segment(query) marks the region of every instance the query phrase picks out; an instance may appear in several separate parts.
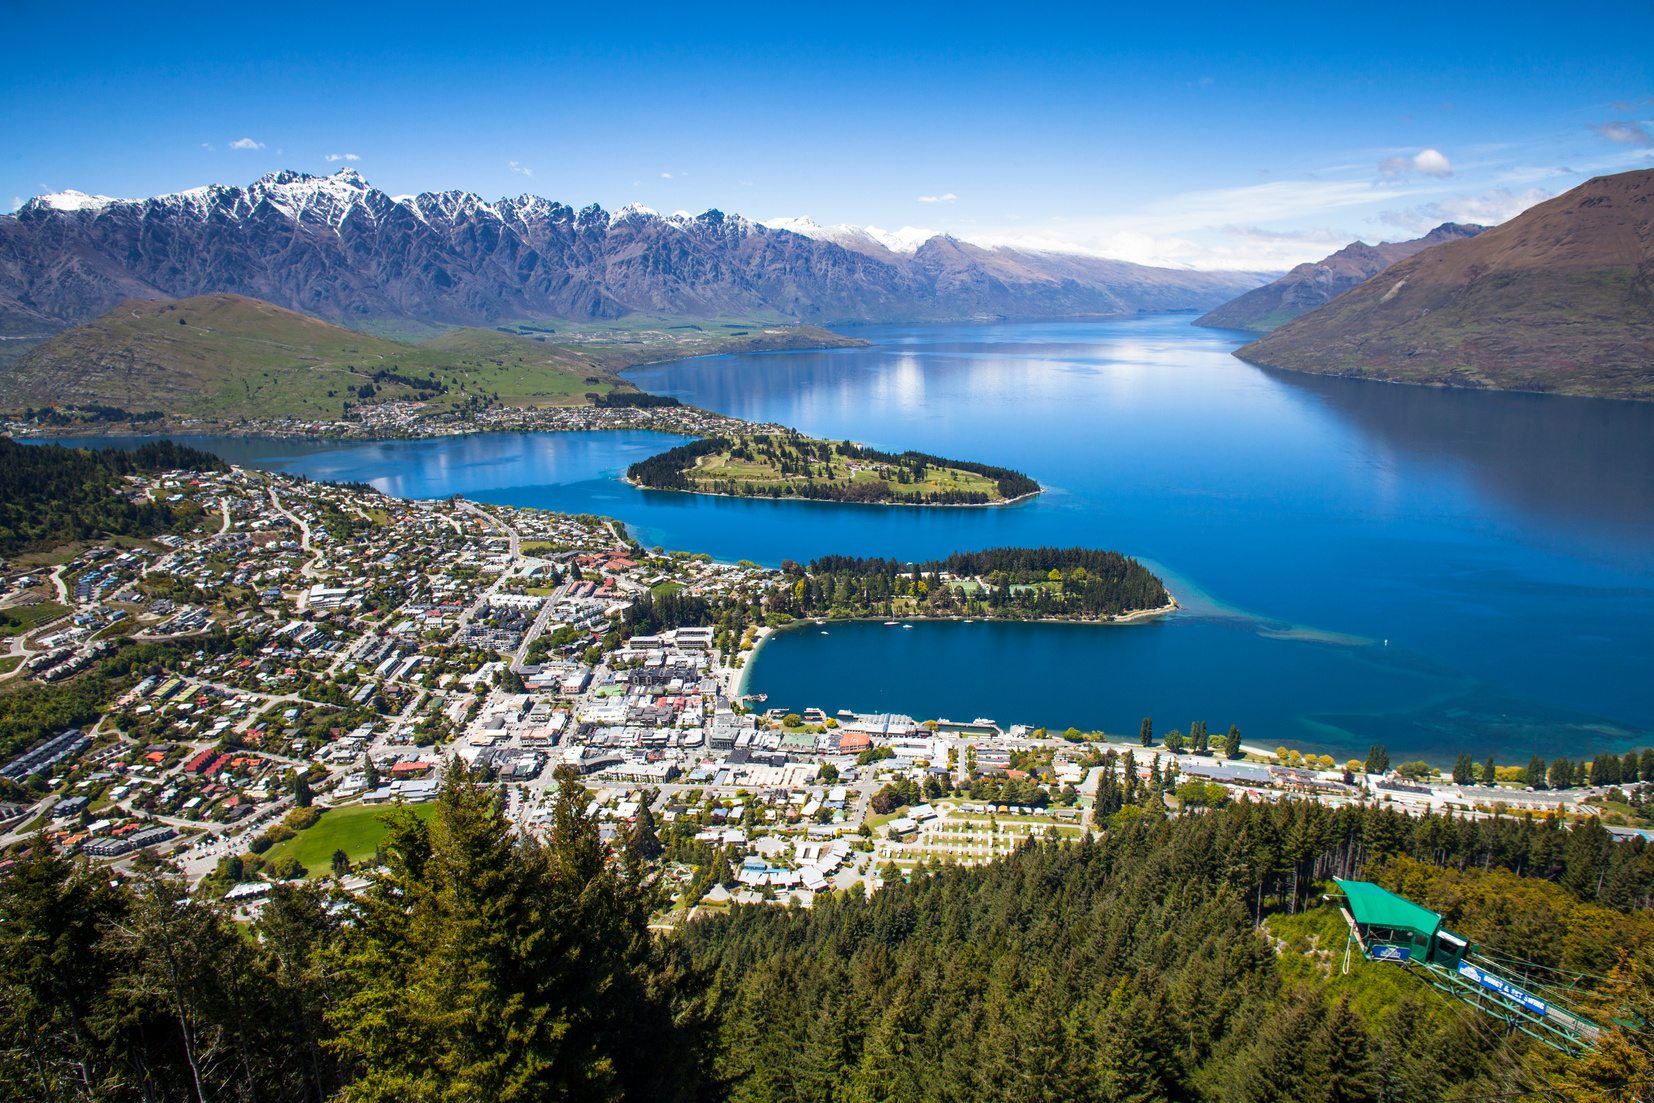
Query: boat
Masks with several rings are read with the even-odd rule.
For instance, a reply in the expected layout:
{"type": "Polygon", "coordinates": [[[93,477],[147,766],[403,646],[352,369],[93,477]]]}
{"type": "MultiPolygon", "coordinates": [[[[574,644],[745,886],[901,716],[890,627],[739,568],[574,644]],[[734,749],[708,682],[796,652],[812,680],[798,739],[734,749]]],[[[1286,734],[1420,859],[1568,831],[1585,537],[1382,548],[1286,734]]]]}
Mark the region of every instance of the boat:
{"type": "Polygon", "coordinates": [[[885,626],[897,626],[899,622],[893,620],[884,622],[885,626]]]}
{"type": "Polygon", "coordinates": [[[912,629],[914,626],[911,624],[903,624],[902,627],[906,629],[912,629]]]}
{"type": "Polygon", "coordinates": [[[829,635],[830,633],[824,630],[819,633],[822,635],[829,635]]]}

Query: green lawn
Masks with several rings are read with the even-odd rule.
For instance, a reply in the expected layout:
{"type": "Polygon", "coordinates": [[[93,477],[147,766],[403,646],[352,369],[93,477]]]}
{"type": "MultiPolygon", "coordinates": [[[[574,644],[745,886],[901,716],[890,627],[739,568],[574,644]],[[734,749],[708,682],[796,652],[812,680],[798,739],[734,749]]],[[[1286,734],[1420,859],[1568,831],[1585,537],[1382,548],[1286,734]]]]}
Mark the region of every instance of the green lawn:
{"type": "MultiPolygon", "coordinates": [[[[377,845],[385,836],[386,830],[379,818],[397,806],[391,805],[365,805],[355,804],[327,810],[316,825],[289,840],[278,844],[265,853],[267,864],[292,853],[308,871],[307,876],[314,877],[330,874],[333,851],[343,848],[354,862],[371,858],[377,845]]],[[[435,802],[410,806],[416,815],[428,821],[434,813],[435,802]]]]}
{"type": "Polygon", "coordinates": [[[53,601],[44,601],[31,605],[11,607],[0,611],[0,637],[10,636],[18,633],[31,631],[36,627],[68,612],[68,608],[53,601]]]}

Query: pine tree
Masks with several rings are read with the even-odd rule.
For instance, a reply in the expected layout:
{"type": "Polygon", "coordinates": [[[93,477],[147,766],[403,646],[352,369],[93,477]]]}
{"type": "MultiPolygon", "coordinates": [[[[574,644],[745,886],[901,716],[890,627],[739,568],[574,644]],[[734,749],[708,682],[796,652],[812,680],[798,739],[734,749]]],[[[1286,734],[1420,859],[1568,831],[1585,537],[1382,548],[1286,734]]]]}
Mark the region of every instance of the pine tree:
{"type": "Polygon", "coordinates": [[[1457,785],[1470,785],[1474,780],[1474,774],[1475,768],[1473,760],[1470,755],[1461,752],[1457,757],[1452,772],[1453,782],[1457,785]]]}
{"type": "Polygon", "coordinates": [[[650,863],[660,858],[665,849],[659,839],[653,813],[645,803],[640,809],[631,832],[631,844],[640,859],[650,863]]]}
{"type": "Polygon", "coordinates": [[[1493,787],[1497,785],[1497,773],[1494,758],[1491,754],[1483,768],[1482,779],[1484,786],[1493,787]]]}
{"type": "Polygon", "coordinates": [[[1140,738],[1141,746],[1146,747],[1152,746],[1153,740],[1153,727],[1152,718],[1148,717],[1144,717],[1140,727],[1140,738]]]}
{"type": "Polygon", "coordinates": [[[551,1097],[599,1098],[621,1094],[670,1098],[692,1094],[694,1030],[675,1020],[661,947],[646,935],[649,916],[662,897],[631,861],[611,862],[585,809],[585,791],[571,771],[560,777],[547,844],[523,846],[488,790],[471,783],[457,760],[450,768],[430,824],[403,810],[389,819],[390,872],[377,881],[346,928],[336,963],[353,991],[343,1000],[338,1048],[363,1068],[346,1097],[358,1100],[480,1098],[521,1101],[551,1097]]]}
{"type": "Polygon", "coordinates": [[[1349,998],[1345,995],[1329,1012],[1312,1039],[1301,1097],[1331,1103],[1371,1103],[1379,1098],[1378,1084],[1371,1065],[1368,1033],[1360,1018],[1349,1006],[1349,998]]]}
{"type": "Polygon", "coordinates": [[[1547,765],[1545,760],[1536,754],[1532,754],[1526,772],[1527,784],[1536,790],[1542,790],[1546,788],[1546,777],[1547,765]]]}
{"type": "Polygon", "coordinates": [[[1241,757],[1241,734],[1237,725],[1232,724],[1225,738],[1225,756],[1229,759],[1236,759],[1241,757]]]}

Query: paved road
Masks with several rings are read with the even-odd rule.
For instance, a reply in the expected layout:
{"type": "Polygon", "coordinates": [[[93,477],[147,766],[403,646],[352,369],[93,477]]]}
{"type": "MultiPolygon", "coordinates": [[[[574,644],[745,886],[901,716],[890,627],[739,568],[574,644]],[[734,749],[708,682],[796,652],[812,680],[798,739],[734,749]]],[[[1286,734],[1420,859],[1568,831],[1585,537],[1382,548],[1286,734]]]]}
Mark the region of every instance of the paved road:
{"type": "Polygon", "coordinates": [[[553,615],[556,604],[565,591],[568,583],[559,586],[553,594],[547,598],[534,623],[524,636],[521,645],[511,661],[510,669],[520,672],[526,654],[531,643],[543,633],[553,615]]]}
{"type": "MultiPolygon", "coordinates": [[[[311,530],[309,524],[299,516],[286,509],[281,503],[277,490],[273,485],[269,490],[272,506],[301,530],[301,549],[310,554],[311,558],[300,568],[302,577],[314,579],[318,577],[315,564],[322,556],[313,548],[311,530]]],[[[301,611],[307,606],[309,592],[301,590],[296,607],[301,611]]]]}
{"type": "Polygon", "coordinates": [[[509,551],[510,559],[514,563],[520,560],[520,534],[513,528],[506,525],[495,516],[466,500],[462,499],[457,503],[460,509],[484,519],[494,526],[496,530],[507,535],[509,539],[509,551]]]}

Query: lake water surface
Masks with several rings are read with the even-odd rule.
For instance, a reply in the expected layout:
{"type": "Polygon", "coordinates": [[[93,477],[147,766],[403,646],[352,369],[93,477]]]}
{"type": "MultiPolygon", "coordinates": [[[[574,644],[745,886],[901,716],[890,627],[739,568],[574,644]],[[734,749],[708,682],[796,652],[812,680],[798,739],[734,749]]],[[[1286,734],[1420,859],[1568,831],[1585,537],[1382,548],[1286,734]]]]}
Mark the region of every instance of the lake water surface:
{"type": "Polygon", "coordinates": [[[1654,712],[1654,404],[1433,390],[1256,369],[1229,356],[1243,335],[1191,327],[1184,316],[1126,320],[864,330],[875,348],[706,358],[631,372],[642,388],[744,418],[787,423],[807,433],[1015,466],[1050,489],[1033,501],[999,509],[928,509],[718,499],[634,490],[617,480],[627,464],[680,441],[653,433],[490,435],[395,443],[203,441],[231,460],[323,478],[369,481],[393,495],[446,496],[620,516],[645,543],[772,563],[833,553],[924,558],[993,545],[1083,544],[1124,550],[1161,573],[1186,610],[1158,623],[1111,627],[922,623],[911,629],[842,624],[780,633],[754,660],[749,687],[790,708],[811,705],[1129,732],[1148,714],[1161,730],[1202,719],[1215,730],[1237,722],[1249,741],[1310,747],[1344,758],[1380,741],[1396,756],[1450,760],[1461,750],[1523,764],[1531,751],[1577,757],[1648,742],[1654,712]]]}

